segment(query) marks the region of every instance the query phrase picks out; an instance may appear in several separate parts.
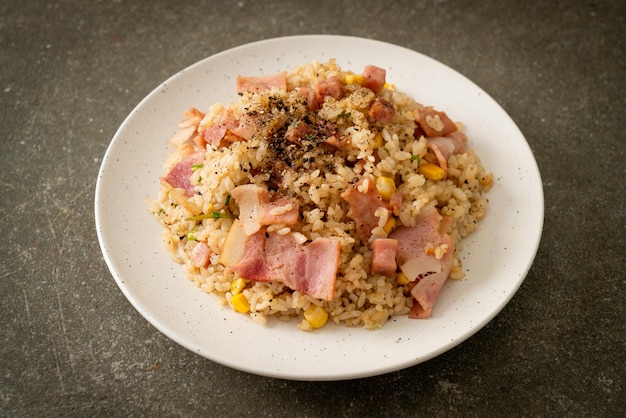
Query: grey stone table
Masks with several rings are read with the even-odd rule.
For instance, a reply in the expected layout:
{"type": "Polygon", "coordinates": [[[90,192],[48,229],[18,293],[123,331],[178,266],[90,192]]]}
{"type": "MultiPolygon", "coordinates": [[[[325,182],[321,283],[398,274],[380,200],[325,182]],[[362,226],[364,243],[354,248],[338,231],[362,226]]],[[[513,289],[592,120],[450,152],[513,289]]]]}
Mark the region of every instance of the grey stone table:
{"type": "Polygon", "coordinates": [[[622,1],[343,1],[150,1],[4,1],[0,3],[0,279],[1,309],[0,416],[245,416],[499,416],[623,416],[625,410],[626,191],[625,180],[626,4],[622,1]],[[380,376],[339,382],[300,382],[261,377],[227,368],[187,351],[157,331],[126,300],[103,262],[95,231],[93,199],[98,169],[108,144],[124,118],[145,95],[173,73],[216,52],[248,42],[280,36],[314,33],[351,35],[378,39],[420,51],[460,71],[494,97],[518,124],[534,152],[542,175],[545,198],[545,224],[537,256],[523,285],[504,310],[483,329],[455,348],[418,366],[380,376]]]}

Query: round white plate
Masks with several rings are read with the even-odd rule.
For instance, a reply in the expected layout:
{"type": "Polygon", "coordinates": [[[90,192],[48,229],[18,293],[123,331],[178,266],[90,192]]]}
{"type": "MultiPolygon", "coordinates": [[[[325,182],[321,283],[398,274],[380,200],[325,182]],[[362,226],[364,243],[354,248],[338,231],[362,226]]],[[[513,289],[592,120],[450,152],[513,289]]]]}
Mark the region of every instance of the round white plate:
{"type": "Polygon", "coordinates": [[[544,209],[542,185],[536,162],[524,137],[513,121],[489,95],[463,76],[435,60],[405,48],[373,40],[340,36],[313,35],[271,39],[245,45],[216,54],[181,71],[156,88],[130,114],[116,133],[102,161],[95,193],[95,216],[98,237],[105,260],[120,289],[136,309],[155,327],[182,346],[220,364],[255,374],[297,380],[341,380],[383,374],[426,361],[454,347],[481,329],[506,305],[522,283],[533,261],[541,236],[544,209]],[[192,106],[204,110],[217,101],[227,104],[236,99],[236,76],[273,74],[315,60],[322,62],[334,57],[343,69],[359,72],[369,63],[387,69],[387,80],[422,103],[446,111],[453,119],[464,122],[470,147],[474,148],[485,166],[494,173],[495,185],[488,194],[488,214],[476,232],[464,241],[463,263],[468,275],[463,280],[446,282],[430,319],[412,320],[405,317],[394,318],[381,329],[373,331],[330,324],[314,332],[299,331],[294,324],[271,320],[267,326],[256,325],[249,317],[220,306],[212,296],[202,292],[186,279],[181,266],[172,262],[161,241],[161,227],[148,212],[144,198],[154,198],[158,190],[163,161],[172,150],[168,142],[185,110],[192,106]]]}

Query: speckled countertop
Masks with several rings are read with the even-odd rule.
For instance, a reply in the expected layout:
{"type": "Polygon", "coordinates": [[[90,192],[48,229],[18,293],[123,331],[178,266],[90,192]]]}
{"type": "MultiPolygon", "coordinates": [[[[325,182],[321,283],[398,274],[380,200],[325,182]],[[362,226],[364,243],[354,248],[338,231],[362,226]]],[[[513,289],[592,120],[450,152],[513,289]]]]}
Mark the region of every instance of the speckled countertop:
{"type": "Polygon", "coordinates": [[[239,2],[21,1],[0,2],[0,283],[1,303],[0,416],[371,416],[620,416],[626,411],[625,379],[626,375],[626,211],[625,161],[626,5],[623,1],[482,1],[345,1],[239,2]],[[157,331],[130,305],[114,281],[102,257],[94,225],[94,193],[98,169],[109,142],[124,118],[146,94],[175,72],[216,52],[252,41],[295,34],[336,34],[375,38],[425,53],[462,73],[487,91],[513,118],[530,144],[542,175],[545,197],[545,227],[535,262],[517,294],[498,316],[471,338],[446,353],[414,367],[376,377],[336,382],[297,382],[257,376],[224,367],[186,350],[157,331]]]}

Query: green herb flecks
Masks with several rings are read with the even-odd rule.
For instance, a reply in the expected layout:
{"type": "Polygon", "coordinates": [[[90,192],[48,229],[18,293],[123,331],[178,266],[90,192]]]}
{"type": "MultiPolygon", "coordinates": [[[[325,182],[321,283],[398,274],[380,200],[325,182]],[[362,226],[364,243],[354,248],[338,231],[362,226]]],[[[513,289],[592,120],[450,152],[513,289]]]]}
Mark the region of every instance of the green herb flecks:
{"type": "Polygon", "coordinates": [[[342,118],[346,119],[350,117],[351,115],[351,113],[347,113],[344,111],[341,112],[341,113],[337,115],[338,118],[342,118]]]}
{"type": "Polygon", "coordinates": [[[198,221],[206,219],[234,219],[238,218],[232,213],[224,212],[213,211],[208,213],[207,213],[189,217],[184,220],[189,221],[198,221]]]}

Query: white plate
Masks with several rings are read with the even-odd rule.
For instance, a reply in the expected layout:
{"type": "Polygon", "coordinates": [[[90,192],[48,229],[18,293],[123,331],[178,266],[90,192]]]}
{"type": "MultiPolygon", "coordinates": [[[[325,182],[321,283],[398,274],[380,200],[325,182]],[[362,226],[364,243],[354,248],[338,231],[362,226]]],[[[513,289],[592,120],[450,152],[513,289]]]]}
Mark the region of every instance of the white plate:
{"type": "Polygon", "coordinates": [[[278,38],[249,44],[225,51],[198,62],[175,75],[154,90],[131,112],[114,137],[103,159],[96,187],[95,214],[98,237],[105,260],[119,287],[135,308],[153,325],[167,336],[188,349],[218,363],[255,374],[296,380],[338,380],[378,375],[424,362],[454,347],[481,329],[506,305],[522,283],[533,261],[541,236],[544,206],[540,174],[529,146],[514,122],[491,97],[466,78],[448,67],[417,52],[379,41],[350,37],[321,35],[278,38]],[[314,60],[325,61],[334,57],[343,69],[358,72],[368,63],[387,69],[387,80],[423,104],[432,105],[465,124],[470,143],[488,169],[494,173],[495,185],[488,194],[490,204],[487,215],[479,229],[465,241],[462,257],[468,275],[464,280],[447,282],[429,320],[411,320],[405,317],[393,319],[381,329],[373,331],[330,324],[314,332],[301,332],[294,324],[273,320],[266,326],[257,325],[247,316],[218,305],[212,296],[202,292],[186,279],[181,266],[172,262],[161,242],[161,227],[148,212],[143,198],[155,198],[164,159],[172,150],[166,141],[176,130],[183,111],[193,106],[202,110],[219,101],[225,104],[235,101],[235,76],[271,74],[314,60]]]}

